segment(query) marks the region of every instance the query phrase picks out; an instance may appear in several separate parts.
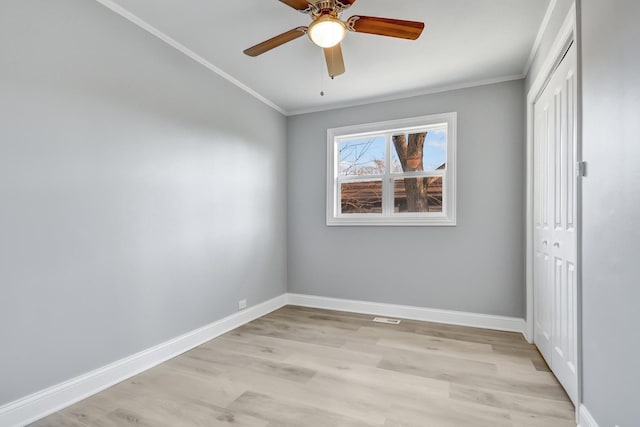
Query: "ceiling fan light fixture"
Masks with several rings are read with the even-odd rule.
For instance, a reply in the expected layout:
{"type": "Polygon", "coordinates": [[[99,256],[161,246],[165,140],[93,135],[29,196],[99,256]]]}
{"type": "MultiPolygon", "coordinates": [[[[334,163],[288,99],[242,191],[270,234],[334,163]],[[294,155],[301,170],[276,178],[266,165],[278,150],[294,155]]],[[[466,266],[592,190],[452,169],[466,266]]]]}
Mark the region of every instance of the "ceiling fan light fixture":
{"type": "Polygon", "coordinates": [[[308,29],[309,38],[317,45],[323,48],[330,48],[337,45],[345,38],[347,29],[345,25],[341,20],[330,15],[322,15],[312,22],[308,29]]]}

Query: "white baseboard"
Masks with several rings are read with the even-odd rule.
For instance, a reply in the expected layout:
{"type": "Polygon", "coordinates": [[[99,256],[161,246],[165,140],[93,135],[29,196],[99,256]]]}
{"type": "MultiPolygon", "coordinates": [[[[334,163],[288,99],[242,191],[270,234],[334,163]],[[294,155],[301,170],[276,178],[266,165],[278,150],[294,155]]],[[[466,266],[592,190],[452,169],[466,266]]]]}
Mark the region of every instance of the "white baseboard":
{"type": "Polygon", "coordinates": [[[381,303],[313,296],[288,293],[288,304],[308,307],[377,315],[423,321],[505,331],[521,333],[526,336],[526,324],[524,319],[518,318],[445,310],[381,303]]]}
{"type": "Polygon", "coordinates": [[[159,364],[255,319],[280,308],[287,304],[287,295],[283,294],[260,304],[256,305],[195,330],[90,372],[40,391],[0,407],[0,426],[11,427],[20,427],[42,418],[159,364]]]}
{"type": "Polygon", "coordinates": [[[579,422],[578,427],[599,427],[598,423],[595,420],[588,410],[584,405],[580,405],[579,412],[579,422]]]}
{"type": "MultiPolygon", "coordinates": [[[[202,344],[240,326],[289,304],[310,307],[386,316],[448,324],[525,333],[525,323],[523,319],[507,317],[380,303],[296,294],[288,293],[277,297],[150,348],[87,373],[35,393],[0,407],[0,426],[13,427],[21,427],[62,409],[202,344]]],[[[598,427],[584,407],[581,407],[581,427],[598,427]]]]}

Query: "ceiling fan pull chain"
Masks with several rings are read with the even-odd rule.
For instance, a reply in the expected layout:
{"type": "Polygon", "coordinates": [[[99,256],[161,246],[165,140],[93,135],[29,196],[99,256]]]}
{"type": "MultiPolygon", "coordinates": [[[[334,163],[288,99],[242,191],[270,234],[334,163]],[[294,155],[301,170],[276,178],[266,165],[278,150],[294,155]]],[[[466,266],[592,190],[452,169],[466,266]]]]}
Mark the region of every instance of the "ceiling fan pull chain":
{"type": "Polygon", "coordinates": [[[320,95],[322,98],[324,95],[324,59],[321,55],[321,59],[320,64],[321,64],[320,69],[320,84],[321,88],[320,95]]]}
{"type": "MultiPolygon", "coordinates": [[[[336,58],[336,51],[335,49],[331,49],[331,52],[332,64],[335,64],[336,58]]],[[[334,80],[335,76],[334,74],[330,74],[331,80],[334,80]]]]}

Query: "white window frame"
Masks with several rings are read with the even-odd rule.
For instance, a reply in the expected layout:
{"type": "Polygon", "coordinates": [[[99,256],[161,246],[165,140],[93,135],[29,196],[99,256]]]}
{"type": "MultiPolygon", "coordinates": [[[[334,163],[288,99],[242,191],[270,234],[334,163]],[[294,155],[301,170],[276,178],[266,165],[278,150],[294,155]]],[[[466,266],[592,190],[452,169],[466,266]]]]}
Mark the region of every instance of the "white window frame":
{"type": "Polygon", "coordinates": [[[447,113],[396,120],[327,129],[327,183],[326,206],[326,225],[334,226],[456,226],[456,176],[457,112],[447,113]],[[390,173],[391,141],[392,135],[401,132],[427,131],[431,128],[438,128],[445,124],[447,128],[447,160],[445,172],[437,171],[420,171],[416,176],[443,176],[443,211],[439,213],[432,212],[418,213],[393,213],[393,207],[393,184],[393,180],[402,177],[410,177],[413,173],[394,174],[390,173]],[[386,153],[385,174],[367,177],[362,180],[376,180],[382,177],[383,193],[383,214],[340,214],[340,207],[338,165],[339,150],[338,145],[341,140],[375,135],[386,137],[386,153]]]}

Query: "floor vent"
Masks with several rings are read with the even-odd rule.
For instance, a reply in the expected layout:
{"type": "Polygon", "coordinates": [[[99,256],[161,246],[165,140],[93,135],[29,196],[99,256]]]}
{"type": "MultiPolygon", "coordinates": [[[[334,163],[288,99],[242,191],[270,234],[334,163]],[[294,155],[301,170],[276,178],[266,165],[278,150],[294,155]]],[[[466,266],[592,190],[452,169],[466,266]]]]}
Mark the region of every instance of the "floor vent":
{"type": "Polygon", "coordinates": [[[381,317],[375,317],[373,320],[373,322],[389,324],[397,325],[400,324],[401,321],[398,319],[393,319],[381,317]]]}

